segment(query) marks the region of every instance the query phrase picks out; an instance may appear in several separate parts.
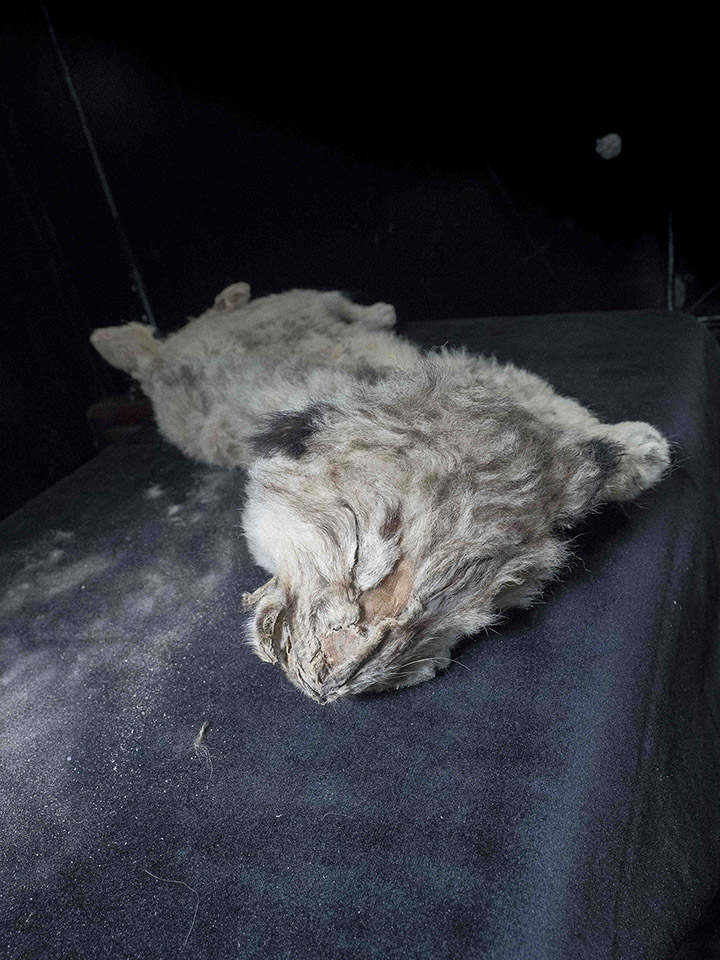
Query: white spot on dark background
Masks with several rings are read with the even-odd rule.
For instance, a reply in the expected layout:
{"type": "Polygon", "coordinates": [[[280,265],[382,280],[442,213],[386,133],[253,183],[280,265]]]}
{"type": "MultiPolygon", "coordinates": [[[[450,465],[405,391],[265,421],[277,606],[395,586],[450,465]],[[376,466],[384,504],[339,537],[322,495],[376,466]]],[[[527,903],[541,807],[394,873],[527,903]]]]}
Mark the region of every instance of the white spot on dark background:
{"type": "Polygon", "coordinates": [[[612,159],[620,155],[622,148],[622,139],[617,133],[610,133],[596,140],[596,152],[604,159],[612,159]]]}

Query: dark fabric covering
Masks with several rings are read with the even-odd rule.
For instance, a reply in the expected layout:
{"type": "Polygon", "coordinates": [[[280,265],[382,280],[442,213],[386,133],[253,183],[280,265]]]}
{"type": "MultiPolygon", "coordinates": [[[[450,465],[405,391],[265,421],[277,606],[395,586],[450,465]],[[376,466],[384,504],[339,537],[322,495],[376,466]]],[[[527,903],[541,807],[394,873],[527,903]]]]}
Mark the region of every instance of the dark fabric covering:
{"type": "Polygon", "coordinates": [[[460,344],[526,365],[609,420],[647,419],[680,444],[674,473],[639,504],[606,507],[577,531],[575,568],[531,611],[513,613],[495,634],[464,644],[446,675],[412,689],[319,707],[243,646],[240,596],[266,579],[249,559],[239,528],[244,475],[197,465],[154,437],[110,448],[0,525],[2,674],[0,808],[1,956],[56,958],[310,958],[652,958],[672,958],[716,895],[720,873],[718,603],[719,351],[696,320],[680,315],[642,312],[454,322],[405,327],[406,334],[425,344],[460,344]],[[210,723],[200,746],[194,742],[205,720],[210,723]]]}

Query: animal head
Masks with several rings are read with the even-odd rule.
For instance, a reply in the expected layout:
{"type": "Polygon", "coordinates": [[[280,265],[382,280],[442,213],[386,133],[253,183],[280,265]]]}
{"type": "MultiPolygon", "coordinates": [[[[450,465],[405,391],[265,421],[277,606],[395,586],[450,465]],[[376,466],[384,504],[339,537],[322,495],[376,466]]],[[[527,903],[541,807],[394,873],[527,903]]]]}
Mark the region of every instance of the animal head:
{"type": "Polygon", "coordinates": [[[510,397],[482,385],[457,386],[438,360],[408,374],[398,372],[376,384],[359,383],[355,392],[267,417],[251,440],[257,458],[252,467],[243,527],[256,560],[275,575],[244,601],[253,614],[249,640],[260,658],[280,665],[292,683],[323,704],[347,694],[405,686],[431,677],[439,666],[448,665],[451,644],[490,625],[505,607],[526,605],[563,563],[567,550],[556,534],[598,503],[603,486],[619,462],[620,450],[606,441],[593,441],[544,425],[510,397]]]}

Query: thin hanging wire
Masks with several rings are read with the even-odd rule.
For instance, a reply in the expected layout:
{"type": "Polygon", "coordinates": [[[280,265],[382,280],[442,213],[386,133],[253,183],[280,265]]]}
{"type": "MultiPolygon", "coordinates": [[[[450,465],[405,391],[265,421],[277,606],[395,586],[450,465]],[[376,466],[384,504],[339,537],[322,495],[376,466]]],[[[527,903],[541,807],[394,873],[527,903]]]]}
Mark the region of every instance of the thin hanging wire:
{"type": "Polygon", "coordinates": [[[720,288],[720,281],[718,281],[701,295],[689,308],[689,312],[693,312],[720,288]]]}
{"type": "Polygon", "coordinates": [[[81,125],[96,171],[116,228],[117,234],[128,265],[133,290],[140,300],[143,311],[142,317],[153,327],[155,335],[159,337],[159,330],[145,288],[137,262],[131,247],[117,208],[103,167],[95,146],[80,99],[74,84],[66,61],[63,54],[47,8],[43,3],[42,8],[46,22],[61,69],[79,118],[81,125]]]}
{"type": "Polygon", "coordinates": [[[506,189],[504,184],[494,169],[486,159],[484,165],[497,186],[501,194],[517,218],[522,222],[525,234],[528,241],[533,250],[533,257],[538,257],[553,281],[557,283],[558,279],[555,275],[550,264],[544,254],[545,247],[541,247],[529,229],[526,219],[517,207],[506,189]]]}
{"type": "Polygon", "coordinates": [[[675,258],[672,209],[670,209],[668,215],[668,228],[667,249],[668,253],[667,270],[667,311],[675,311],[675,258]]]}

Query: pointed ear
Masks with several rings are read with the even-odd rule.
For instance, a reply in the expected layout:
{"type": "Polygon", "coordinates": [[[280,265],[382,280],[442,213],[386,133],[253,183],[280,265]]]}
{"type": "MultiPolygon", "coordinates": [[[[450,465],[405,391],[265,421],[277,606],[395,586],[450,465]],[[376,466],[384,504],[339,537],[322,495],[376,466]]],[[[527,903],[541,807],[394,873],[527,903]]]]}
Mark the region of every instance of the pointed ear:
{"type": "Polygon", "coordinates": [[[133,322],[122,326],[109,327],[96,329],[90,336],[91,343],[104,359],[113,366],[139,378],[144,367],[154,358],[158,356],[161,350],[161,342],[155,339],[151,326],[133,322]]]}
{"type": "Polygon", "coordinates": [[[244,593],[242,600],[243,610],[256,609],[250,636],[254,650],[261,659],[267,662],[276,663],[281,655],[282,637],[282,627],[285,617],[286,605],[286,596],[275,576],[252,594],[244,593]]]}
{"type": "Polygon", "coordinates": [[[250,285],[244,282],[238,282],[227,287],[217,295],[214,302],[213,309],[219,312],[232,309],[243,306],[249,302],[250,298],[250,285]]]}

